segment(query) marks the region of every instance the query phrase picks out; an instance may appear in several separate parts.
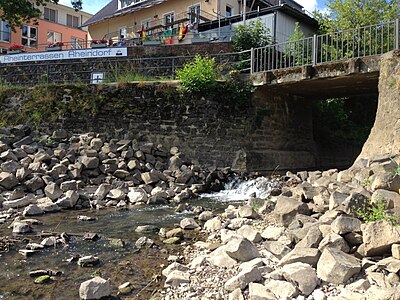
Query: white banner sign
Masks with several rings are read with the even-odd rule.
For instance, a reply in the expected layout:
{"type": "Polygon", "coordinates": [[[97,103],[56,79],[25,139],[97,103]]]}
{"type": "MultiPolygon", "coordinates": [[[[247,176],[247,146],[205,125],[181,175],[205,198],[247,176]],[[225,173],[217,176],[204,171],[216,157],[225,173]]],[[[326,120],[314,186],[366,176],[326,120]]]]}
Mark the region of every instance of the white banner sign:
{"type": "Polygon", "coordinates": [[[37,61],[56,60],[79,59],[97,58],[114,57],[122,57],[127,56],[127,48],[125,47],[123,48],[105,48],[85,49],[73,50],[57,51],[41,52],[31,53],[27,52],[16,54],[0,55],[0,63],[7,63],[30,62],[37,61]]]}

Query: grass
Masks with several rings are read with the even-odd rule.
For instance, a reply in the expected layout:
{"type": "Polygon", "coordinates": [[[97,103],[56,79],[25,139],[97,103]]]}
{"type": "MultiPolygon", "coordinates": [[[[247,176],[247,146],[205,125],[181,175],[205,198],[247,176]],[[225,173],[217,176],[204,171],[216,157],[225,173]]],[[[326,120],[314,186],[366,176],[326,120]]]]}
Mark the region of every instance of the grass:
{"type": "Polygon", "coordinates": [[[107,83],[111,83],[115,82],[122,83],[127,83],[137,81],[154,81],[167,80],[171,80],[171,78],[164,77],[158,78],[132,72],[126,72],[128,73],[116,74],[112,74],[106,77],[104,82],[107,83]]]}

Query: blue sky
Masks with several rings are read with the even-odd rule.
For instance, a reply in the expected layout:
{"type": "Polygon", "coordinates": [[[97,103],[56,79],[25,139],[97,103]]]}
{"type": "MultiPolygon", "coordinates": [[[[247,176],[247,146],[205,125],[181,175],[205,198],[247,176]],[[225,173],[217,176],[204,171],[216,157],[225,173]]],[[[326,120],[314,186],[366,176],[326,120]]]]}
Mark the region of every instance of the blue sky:
{"type": "MultiPolygon", "coordinates": [[[[83,11],[88,12],[94,14],[97,12],[108,3],[112,0],[83,0],[83,11]]],[[[305,9],[311,12],[315,9],[323,9],[325,0],[294,0],[296,1],[300,4],[305,7],[305,9]]],[[[70,0],[60,0],[59,3],[64,5],[71,6],[70,4],[70,0]]]]}

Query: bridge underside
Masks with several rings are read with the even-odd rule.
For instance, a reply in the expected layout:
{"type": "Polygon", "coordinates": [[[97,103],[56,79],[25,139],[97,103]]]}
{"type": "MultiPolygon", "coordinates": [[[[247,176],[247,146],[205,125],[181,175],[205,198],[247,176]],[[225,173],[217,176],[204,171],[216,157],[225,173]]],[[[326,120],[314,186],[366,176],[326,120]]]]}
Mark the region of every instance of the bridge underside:
{"type": "MultiPolygon", "coordinates": [[[[249,152],[247,157],[249,165],[256,169],[262,166],[266,169],[272,169],[278,167],[282,169],[302,169],[319,167],[325,163],[323,153],[314,139],[313,130],[312,102],[316,100],[330,98],[378,95],[379,67],[380,57],[369,57],[361,59],[355,59],[344,62],[271,71],[252,75],[253,84],[257,87],[253,99],[253,104],[256,108],[259,121],[259,126],[249,138],[249,152]]],[[[346,156],[348,151],[338,155],[340,148],[333,151],[338,156],[337,161],[346,156]]],[[[354,159],[361,149],[357,149],[351,156],[350,160],[354,159]]]]}

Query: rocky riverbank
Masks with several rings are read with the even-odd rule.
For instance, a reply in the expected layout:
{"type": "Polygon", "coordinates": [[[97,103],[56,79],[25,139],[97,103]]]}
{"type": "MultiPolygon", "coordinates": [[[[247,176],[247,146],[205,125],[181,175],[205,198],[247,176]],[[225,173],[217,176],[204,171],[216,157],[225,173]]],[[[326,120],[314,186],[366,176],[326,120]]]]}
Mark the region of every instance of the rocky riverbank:
{"type": "Polygon", "coordinates": [[[388,299],[400,299],[400,229],[398,225],[400,205],[400,174],[399,169],[400,155],[359,162],[349,170],[337,171],[288,173],[284,179],[286,183],[280,191],[275,190],[258,211],[253,209],[258,200],[250,200],[248,205],[227,208],[223,214],[211,217],[204,223],[199,223],[199,229],[208,234],[208,238],[184,249],[184,259],[169,265],[163,272],[166,279],[165,288],[159,298],[166,299],[227,299],[231,300],[250,299],[313,299],[317,300],[332,299],[338,300],[353,299],[367,300],[388,299]]]}
{"type": "MultiPolygon", "coordinates": [[[[114,260],[110,255],[114,250],[123,257],[142,251],[148,258],[152,257],[155,263],[149,263],[147,257],[139,262],[136,257],[128,257],[136,262],[133,267],[141,266],[139,271],[128,273],[127,278],[131,278],[135,273],[140,277],[152,275],[161,263],[166,263],[167,254],[175,251],[176,246],[167,246],[181,242],[183,233],[170,233],[164,228],[161,240],[149,236],[156,236],[161,226],[149,226],[150,217],[137,217],[132,233],[122,231],[115,234],[121,238],[112,238],[96,233],[96,226],[116,226],[116,222],[105,224],[104,216],[96,212],[103,208],[113,208],[110,213],[117,210],[142,210],[148,207],[176,206],[179,211],[192,209],[185,203],[197,197],[199,192],[217,190],[221,189],[224,182],[235,174],[229,169],[202,168],[186,159],[178,148],[165,149],[160,145],[149,143],[140,143],[134,140],[108,140],[100,134],[90,133],[79,135],[70,135],[64,131],[56,131],[50,136],[36,133],[26,126],[17,126],[9,129],[0,128],[0,222],[1,226],[0,254],[12,252],[20,256],[14,265],[38,265],[36,257],[44,258],[48,255],[59,256],[61,252],[67,261],[64,267],[70,273],[62,275],[49,261],[39,268],[31,270],[32,283],[49,284],[60,281],[71,281],[70,276],[83,279],[87,271],[70,270],[72,265],[97,270],[112,282],[111,288],[101,289],[100,295],[108,291],[115,295],[125,276],[117,276],[130,268],[131,262],[124,266],[126,260],[116,261],[116,267],[109,263],[114,260]],[[72,218],[79,224],[65,229],[63,212],[85,209],[72,218]],[[90,249],[76,255],[76,251],[69,250],[86,241],[94,241],[90,249]],[[51,213],[61,216],[51,228],[47,223],[43,225],[41,220],[51,213]],[[102,257],[96,254],[104,248],[108,254],[102,257]],[[73,228],[79,228],[78,232],[73,232],[73,228]],[[148,267],[142,264],[148,261],[148,267]],[[74,255],[67,257],[71,251],[74,255]]],[[[156,288],[159,283],[158,276],[155,280],[142,278],[139,284],[132,282],[121,287],[120,294],[136,295],[141,292],[143,281],[147,280],[150,287],[156,288]]],[[[32,294],[48,295],[56,293],[45,287],[37,291],[31,287],[22,289],[11,287],[12,295],[21,294],[37,297],[32,294]]],[[[81,292],[81,299],[95,299],[99,294],[91,294],[96,285],[105,281],[87,283],[81,292]]],[[[0,297],[10,292],[1,285],[0,297]]],[[[145,299],[148,291],[140,294],[140,299],[145,299]]],[[[21,287],[24,283],[14,281],[16,287],[21,287]]],[[[186,241],[191,239],[185,233],[186,241]]],[[[7,277],[7,270],[3,275],[7,277]]]]}

